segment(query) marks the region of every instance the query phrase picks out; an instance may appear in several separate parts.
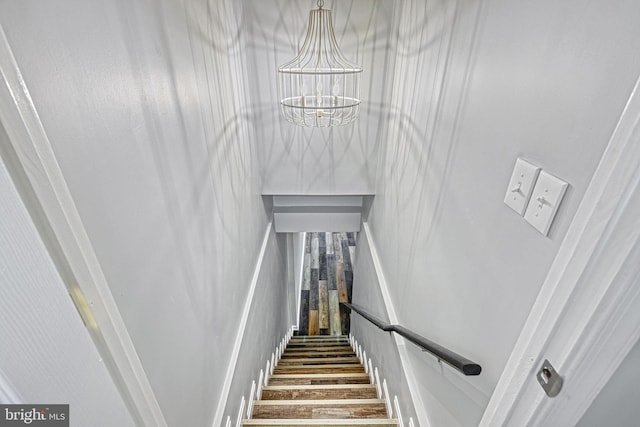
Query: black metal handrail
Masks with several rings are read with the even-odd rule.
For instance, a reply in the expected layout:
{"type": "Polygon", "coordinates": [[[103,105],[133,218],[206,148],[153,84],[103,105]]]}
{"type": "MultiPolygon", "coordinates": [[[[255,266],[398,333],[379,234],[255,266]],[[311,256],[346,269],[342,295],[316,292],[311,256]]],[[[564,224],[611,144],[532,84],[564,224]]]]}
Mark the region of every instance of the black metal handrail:
{"type": "Polygon", "coordinates": [[[349,309],[354,311],[384,331],[397,333],[418,346],[434,355],[438,358],[464,374],[469,376],[474,375],[479,375],[481,372],[481,366],[458,354],[421,336],[414,332],[400,325],[389,324],[379,319],[365,310],[350,303],[341,302],[339,303],[349,309]]]}

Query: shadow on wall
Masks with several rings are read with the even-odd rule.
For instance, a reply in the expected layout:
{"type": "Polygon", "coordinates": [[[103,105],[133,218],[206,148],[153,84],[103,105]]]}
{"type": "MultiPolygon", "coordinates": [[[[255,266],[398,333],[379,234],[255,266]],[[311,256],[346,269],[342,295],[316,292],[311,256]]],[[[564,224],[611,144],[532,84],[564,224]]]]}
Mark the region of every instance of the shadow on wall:
{"type": "Polygon", "coordinates": [[[151,59],[141,54],[139,45],[126,44],[129,59],[136,72],[143,102],[142,126],[149,136],[148,151],[162,189],[161,197],[166,218],[155,215],[148,216],[155,223],[149,230],[170,228],[155,237],[165,239],[157,244],[165,252],[156,254],[161,262],[178,266],[181,276],[173,279],[184,284],[195,315],[204,326],[213,323],[212,312],[200,303],[207,291],[201,278],[228,277],[235,266],[221,265],[219,271],[195,271],[191,262],[196,255],[213,258],[234,242],[247,241],[249,234],[259,230],[237,226],[238,219],[256,204],[256,194],[246,190],[260,187],[249,124],[251,117],[246,111],[246,101],[241,90],[243,83],[236,78],[242,65],[238,63],[242,42],[240,35],[243,22],[232,22],[236,19],[229,2],[194,2],[184,1],[183,5],[190,52],[183,53],[168,31],[177,23],[165,6],[149,9],[156,15],[152,18],[163,24],[156,27],[156,34],[142,33],[149,27],[140,24],[141,16],[123,8],[118,8],[125,38],[153,44],[158,43],[166,49],[166,54],[151,59]],[[187,89],[177,66],[183,63],[183,56],[190,57],[195,75],[198,99],[187,99],[182,91],[187,89]],[[164,96],[177,107],[168,121],[165,110],[167,99],[154,99],[160,85],[164,96]],[[166,82],[157,83],[144,77],[153,75],[158,64],[162,66],[166,82]],[[201,215],[192,215],[194,207],[197,211],[206,211],[214,216],[204,221],[201,215]],[[189,175],[190,186],[184,187],[185,172],[189,175]]]}
{"type": "MultiPolygon", "coordinates": [[[[298,193],[333,194],[371,194],[375,192],[375,179],[379,147],[386,141],[391,89],[398,83],[394,81],[395,55],[394,49],[398,36],[394,14],[397,6],[392,2],[377,0],[328,1],[325,7],[332,10],[337,41],[346,57],[362,65],[364,69],[361,91],[362,102],[359,121],[351,125],[333,128],[310,129],[294,126],[280,117],[276,81],[277,67],[295,56],[305,34],[309,10],[316,7],[314,2],[288,2],[268,0],[248,3],[245,10],[250,42],[247,51],[247,59],[250,69],[259,70],[260,76],[249,81],[252,121],[259,141],[258,147],[265,192],[277,194],[298,193]]],[[[429,48],[437,36],[429,32],[429,37],[405,42],[400,40],[402,56],[429,48]]],[[[416,20],[415,32],[421,27],[416,20]]],[[[420,10],[419,14],[426,15],[426,10],[420,10]]]]}

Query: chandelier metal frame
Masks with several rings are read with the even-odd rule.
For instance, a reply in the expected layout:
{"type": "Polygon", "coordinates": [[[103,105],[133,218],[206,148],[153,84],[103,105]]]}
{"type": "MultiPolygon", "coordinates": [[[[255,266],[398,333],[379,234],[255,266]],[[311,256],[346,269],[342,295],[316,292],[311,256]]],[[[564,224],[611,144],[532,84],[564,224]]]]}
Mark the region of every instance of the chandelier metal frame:
{"type": "Polygon", "coordinates": [[[359,116],[360,96],[360,82],[362,67],[346,59],[341,52],[335,37],[330,9],[324,9],[324,0],[317,0],[318,9],[312,9],[309,13],[308,27],[304,43],[296,57],[278,68],[278,86],[281,110],[286,120],[300,126],[313,127],[325,127],[343,125],[353,122],[359,116]]]}

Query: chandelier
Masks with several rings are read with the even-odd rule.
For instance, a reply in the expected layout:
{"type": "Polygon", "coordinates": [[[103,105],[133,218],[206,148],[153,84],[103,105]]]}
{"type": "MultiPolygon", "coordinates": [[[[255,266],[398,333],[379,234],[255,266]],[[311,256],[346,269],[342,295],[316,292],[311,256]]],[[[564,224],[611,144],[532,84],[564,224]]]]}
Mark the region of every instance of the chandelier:
{"type": "Polygon", "coordinates": [[[318,9],[310,10],[308,28],[304,42],[296,58],[278,67],[278,82],[281,110],[287,120],[297,125],[311,127],[325,127],[343,125],[353,122],[358,116],[360,101],[359,92],[362,67],[346,59],[341,52],[335,38],[330,9],[323,9],[324,0],[317,0],[318,9]]]}

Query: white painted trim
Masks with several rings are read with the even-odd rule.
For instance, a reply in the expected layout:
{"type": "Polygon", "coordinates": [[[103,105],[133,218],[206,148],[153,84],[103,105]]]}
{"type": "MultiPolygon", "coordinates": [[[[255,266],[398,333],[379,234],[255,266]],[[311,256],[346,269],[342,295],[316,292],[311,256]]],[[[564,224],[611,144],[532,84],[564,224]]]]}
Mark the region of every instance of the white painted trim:
{"type": "Polygon", "coordinates": [[[640,244],[640,82],[639,78],[605,152],[552,265],[481,421],[480,426],[531,425],[575,425],[584,414],[599,391],[603,388],[640,336],[640,288],[639,284],[640,244]],[[543,358],[548,358],[565,380],[564,388],[556,398],[547,398],[536,383],[534,376],[543,358]]]}
{"type": "Polygon", "coordinates": [[[227,400],[234,374],[236,370],[240,351],[244,337],[245,331],[254,297],[258,282],[259,276],[266,253],[268,243],[272,229],[272,222],[269,222],[264,233],[263,240],[255,266],[249,289],[238,327],[231,357],[226,372],[225,379],[217,406],[212,426],[215,427],[221,425],[227,400]]]}
{"type": "MultiPolygon", "coordinates": [[[[396,334],[392,334],[393,339],[399,355],[401,364],[409,389],[419,425],[426,427],[431,426],[419,389],[418,383],[412,367],[406,347],[406,343],[404,339],[396,334]]],[[[389,289],[369,226],[367,222],[363,222],[362,227],[362,231],[366,239],[370,249],[370,253],[376,275],[378,280],[379,287],[390,324],[399,324],[398,319],[390,296],[389,289]]]]}
{"type": "Polygon", "coordinates": [[[256,382],[252,380],[251,390],[249,396],[248,406],[247,411],[247,419],[251,419],[252,415],[253,408],[256,397],[255,398],[256,388],[256,382]]]}
{"type": "MultiPolygon", "coordinates": [[[[245,405],[246,404],[244,395],[242,396],[240,405],[236,421],[236,427],[240,427],[242,426],[243,416],[245,405]]],[[[217,425],[215,424],[214,423],[214,427],[217,425]]]]}
{"type": "Polygon", "coordinates": [[[393,418],[393,414],[394,414],[390,396],[388,390],[387,381],[386,383],[386,378],[384,378],[382,384],[383,394],[384,396],[385,404],[389,418],[393,418]]]}
{"type": "Polygon", "coordinates": [[[265,387],[268,386],[269,380],[272,373],[270,365],[270,360],[267,360],[265,371],[264,384],[265,387]]]}
{"type": "Polygon", "coordinates": [[[399,401],[397,396],[394,396],[394,403],[395,411],[397,422],[399,427],[404,427],[404,423],[403,418],[401,412],[399,401]]]}
{"type": "MultiPolygon", "coordinates": [[[[263,388],[268,385],[269,373],[271,369],[270,360],[267,358],[266,367],[266,371],[260,370],[258,382],[254,381],[252,382],[249,401],[247,409],[247,419],[251,419],[255,403],[255,401],[260,400],[263,388]]],[[[293,325],[284,336],[282,342],[287,344],[293,333],[293,325]]],[[[243,395],[241,405],[241,413],[245,403],[243,395]]],[[[230,417],[227,417],[227,423],[230,423],[230,417]]],[[[272,357],[273,359],[273,352],[272,357]]]]}
{"type": "MultiPolygon", "coordinates": [[[[371,384],[376,386],[376,390],[378,399],[384,399],[389,418],[392,419],[394,414],[393,410],[394,406],[392,404],[391,397],[388,390],[386,379],[381,382],[380,380],[379,371],[377,366],[373,367],[372,358],[368,358],[368,364],[364,362],[365,369],[366,371],[368,365],[371,384]]],[[[400,411],[399,399],[395,395],[394,402],[399,426],[403,427],[402,417],[400,411]]],[[[356,339],[350,332],[349,337],[352,347],[358,346],[358,348],[362,348],[357,343],[356,339]]],[[[366,355],[366,350],[362,353],[366,355]]]]}
{"type": "Polygon", "coordinates": [[[261,368],[258,381],[258,386],[256,396],[256,400],[260,400],[261,398],[262,391],[264,382],[264,372],[261,368]]]}
{"type": "Polygon", "coordinates": [[[83,224],[56,158],[54,152],[2,27],[0,25],[0,119],[5,127],[20,164],[14,166],[22,169],[37,199],[24,198],[29,209],[43,212],[45,217],[35,219],[43,228],[51,230],[52,235],[42,235],[43,239],[59,249],[54,258],[65,264],[69,271],[61,275],[101,355],[135,422],[140,425],[167,426],[164,417],[110,290],[106,279],[83,224]],[[90,307],[85,301],[91,301],[90,307]]]}
{"type": "Polygon", "coordinates": [[[299,324],[301,304],[301,294],[302,284],[304,276],[305,247],[307,232],[302,233],[302,243],[301,245],[302,255],[300,258],[300,271],[299,276],[297,279],[296,288],[296,292],[297,306],[295,323],[293,327],[295,331],[299,330],[299,324]]]}

